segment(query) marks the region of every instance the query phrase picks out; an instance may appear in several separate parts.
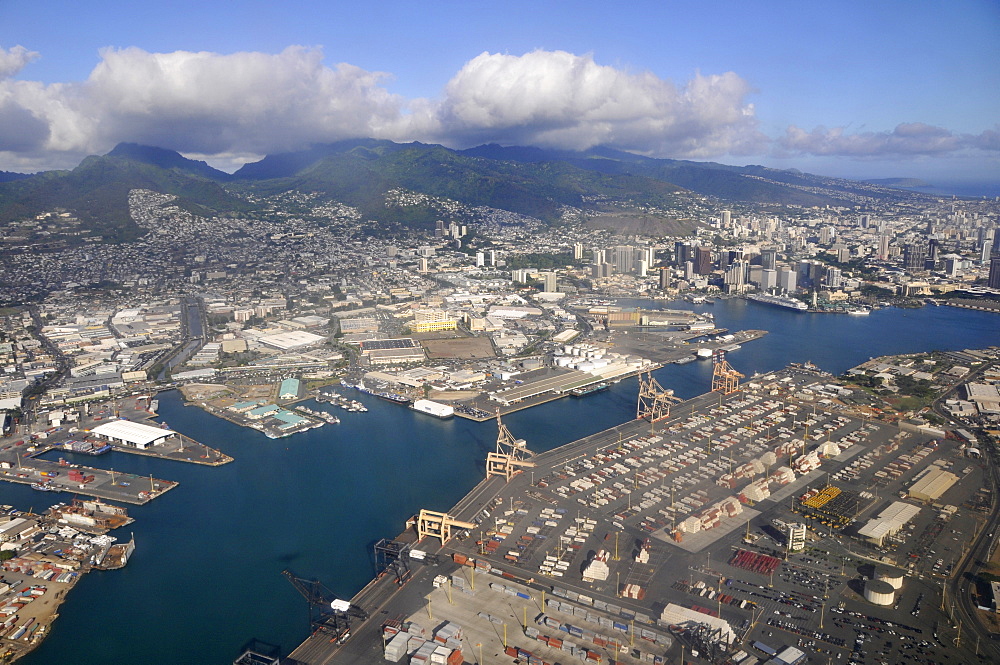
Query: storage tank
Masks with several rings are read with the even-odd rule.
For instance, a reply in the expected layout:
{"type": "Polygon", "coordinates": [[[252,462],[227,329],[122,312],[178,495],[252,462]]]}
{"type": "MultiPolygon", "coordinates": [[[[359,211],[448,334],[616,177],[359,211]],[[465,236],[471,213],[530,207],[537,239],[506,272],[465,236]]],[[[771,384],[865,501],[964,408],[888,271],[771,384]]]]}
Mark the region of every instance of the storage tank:
{"type": "Polygon", "coordinates": [[[866,600],[874,604],[884,606],[891,606],[894,601],[895,588],[887,582],[875,579],[866,582],[864,592],[864,596],[866,600]]]}
{"type": "Polygon", "coordinates": [[[889,584],[894,590],[898,590],[902,587],[905,572],[901,569],[891,566],[878,566],[875,571],[875,580],[879,581],[883,581],[889,584]]]}

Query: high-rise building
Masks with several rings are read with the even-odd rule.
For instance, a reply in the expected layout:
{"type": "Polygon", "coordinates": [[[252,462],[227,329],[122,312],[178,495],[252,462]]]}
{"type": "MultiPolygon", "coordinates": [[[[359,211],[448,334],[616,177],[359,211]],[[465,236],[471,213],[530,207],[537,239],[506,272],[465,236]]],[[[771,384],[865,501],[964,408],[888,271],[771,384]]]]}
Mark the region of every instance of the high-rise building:
{"type": "Polygon", "coordinates": [[[1000,289],[1000,256],[994,256],[990,262],[990,268],[988,280],[988,287],[992,289],[1000,289]]]}
{"type": "Polygon", "coordinates": [[[573,246],[573,257],[575,261],[582,260],[583,256],[584,247],[582,243],[576,242],[573,246]]]}
{"type": "Polygon", "coordinates": [[[883,234],[879,236],[878,257],[881,260],[886,260],[889,258],[890,244],[891,237],[887,234],[883,234]]]}
{"type": "Polygon", "coordinates": [[[606,250],[602,249],[594,248],[592,251],[592,264],[601,264],[606,263],[606,250]]]}
{"type": "Polygon", "coordinates": [[[703,275],[709,275],[712,271],[712,253],[710,248],[706,247],[698,247],[695,249],[694,264],[696,274],[703,275]]]}
{"type": "Polygon", "coordinates": [[[666,268],[659,268],[659,289],[664,290],[668,289],[670,284],[670,270],[666,268]]]}
{"type": "Polygon", "coordinates": [[[821,229],[820,234],[820,243],[825,245],[830,244],[835,236],[836,231],[834,227],[830,226],[826,226],[821,229]]]}
{"type": "Polygon", "coordinates": [[[777,270],[773,269],[761,268],[760,288],[766,290],[776,288],[778,284],[778,275],[777,270]]]}
{"type": "Polygon", "coordinates": [[[794,293],[796,289],[796,272],[787,266],[782,266],[778,271],[778,288],[789,293],[794,293]]]}
{"type": "Polygon", "coordinates": [[[541,276],[543,284],[543,290],[546,292],[557,292],[557,274],[554,272],[543,272],[541,276]]]}
{"type": "Polygon", "coordinates": [[[592,277],[596,279],[610,277],[612,274],[612,265],[602,262],[600,263],[594,263],[591,270],[592,277]]]}
{"type": "Polygon", "coordinates": [[[480,251],[476,253],[476,267],[484,267],[486,262],[486,257],[485,253],[480,251]]]}
{"type": "Polygon", "coordinates": [[[761,250],[761,266],[765,269],[776,270],[776,262],[777,250],[773,248],[766,248],[761,250]]]}
{"type": "Polygon", "coordinates": [[[741,260],[732,263],[725,269],[724,276],[724,282],[726,293],[738,293],[745,290],[748,278],[748,263],[741,260]]]}
{"type": "Polygon", "coordinates": [[[727,210],[721,210],[721,228],[726,229],[731,228],[732,222],[731,211],[727,210]]]}
{"type": "Polygon", "coordinates": [[[828,287],[832,289],[840,288],[842,284],[842,271],[836,267],[831,266],[827,268],[825,280],[828,287]]]}
{"type": "Polygon", "coordinates": [[[674,247],[674,264],[678,267],[682,267],[689,261],[693,260],[694,248],[690,242],[676,241],[674,247]]]}
{"type": "Polygon", "coordinates": [[[926,249],[922,244],[912,243],[907,245],[904,249],[903,257],[904,269],[911,271],[923,271],[926,258],[926,249]]]}

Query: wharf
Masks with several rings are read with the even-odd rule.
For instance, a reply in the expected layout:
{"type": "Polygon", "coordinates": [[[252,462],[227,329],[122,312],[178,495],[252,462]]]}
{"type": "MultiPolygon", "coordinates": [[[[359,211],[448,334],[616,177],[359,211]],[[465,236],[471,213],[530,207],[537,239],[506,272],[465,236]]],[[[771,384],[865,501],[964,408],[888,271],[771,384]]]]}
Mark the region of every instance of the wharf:
{"type": "MultiPolygon", "coordinates": [[[[103,410],[95,414],[83,412],[74,427],[57,427],[45,432],[44,438],[33,442],[30,436],[0,438],[0,480],[29,485],[44,484],[48,492],[63,492],[138,505],[142,505],[176,487],[178,483],[174,481],[122,473],[72,462],[84,455],[64,448],[65,443],[75,440],[88,440],[89,430],[114,418],[106,418],[112,412],[103,410]],[[60,454],[59,462],[41,458],[46,454],[60,454]],[[77,474],[83,477],[83,481],[70,478],[77,474]]],[[[144,449],[112,443],[110,453],[119,452],[160,459],[212,466],[219,466],[233,461],[232,457],[176,432],[166,441],[144,449]]],[[[137,422],[149,419],[152,415],[146,410],[116,403],[113,415],[126,415],[128,421],[137,422]]],[[[102,444],[108,441],[93,441],[102,444]]],[[[88,454],[87,458],[98,459],[88,454]]]]}
{"type": "MultiPolygon", "coordinates": [[[[749,626],[741,639],[768,641],[777,619],[753,622],[755,610],[792,618],[816,632],[824,590],[835,601],[868,611],[851,583],[851,569],[866,564],[873,551],[857,556],[848,551],[848,539],[828,527],[812,529],[806,538],[816,550],[774,559],[773,520],[806,521],[791,512],[789,496],[833,482],[849,495],[870,491],[887,456],[901,460],[930,452],[941,465],[954,458],[958,446],[928,444],[928,437],[904,433],[894,426],[853,416],[834,403],[799,397],[803,388],[829,383],[830,376],[792,366],[780,372],[754,377],[748,388],[728,396],[710,392],[673,406],[669,418],[656,424],[637,419],[531,457],[535,465],[506,482],[500,477],[483,480],[447,512],[454,519],[479,525],[439,546],[438,540],[423,540],[416,546],[437,558],[437,563],[411,562],[412,578],[399,588],[393,575],[381,575],[351,600],[371,617],[352,626],[350,639],[340,646],[322,634],[309,637],[285,662],[289,665],[307,665],[379,662],[383,645],[381,625],[392,619],[417,622],[430,634],[445,621],[458,622],[464,628],[463,655],[467,663],[504,663],[503,643],[530,649],[547,662],[566,662],[566,657],[535,638],[542,614],[598,634],[614,635],[615,650],[586,643],[602,655],[630,665],[661,657],[676,659],[688,637],[673,635],[658,618],[666,604],[719,615],[733,627],[749,626]],[[788,486],[776,480],[773,494],[755,499],[753,509],[741,501],[720,524],[679,538],[675,532],[682,519],[705,516],[716,503],[734,498],[755,475],[727,484],[726,475],[784,446],[816,448],[822,441],[842,445],[842,453],[806,466],[788,486]],[[580,573],[600,550],[608,551],[607,576],[582,582],[580,573]],[[756,556],[783,566],[771,578],[740,563],[756,556]],[[718,599],[698,598],[720,583],[720,574],[733,582],[718,599]],[[451,589],[431,588],[440,574],[450,578],[451,589]],[[797,593],[801,604],[791,606],[781,601],[789,593],[797,593]],[[755,532],[755,546],[743,542],[744,527],[755,532]],[[640,585],[642,595],[624,597],[631,585],[640,585]],[[828,561],[816,551],[839,553],[828,561]],[[648,553],[648,562],[636,561],[642,549],[648,553]],[[737,561],[736,551],[752,552],[737,561]],[[628,653],[617,650],[627,639],[628,653]],[[627,627],[612,630],[614,620],[627,627]]],[[[841,648],[854,632],[829,625],[820,639],[826,647],[841,648]]],[[[961,481],[965,492],[982,486],[982,473],[970,467],[961,481]]],[[[922,583],[911,582],[902,606],[911,607],[918,593],[931,593],[922,583]]],[[[875,500],[851,517],[862,521],[885,506],[875,500]]],[[[905,475],[879,491],[892,497],[908,480],[905,475]]],[[[933,523],[936,511],[927,511],[916,527],[933,523]]]]}
{"type": "MultiPolygon", "coordinates": [[[[555,377],[541,380],[551,384],[542,392],[525,396],[510,404],[496,402],[485,396],[481,396],[470,402],[463,403],[466,409],[460,410],[461,405],[456,407],[455,416],[478,422],[484,422],[495,418],[498,408],[501,416],[527,409],[570,396],[573,389],[601,383],[616,383],[648,371],[655,371],[663,366],[658,364],[650,364],[639,369],[618,375],[609,379],[596,376],[590,376],[583,380],[575,380],[568,382],[555,377]]],[[[536,384],[542,381],[533,381],[524,385],[524,390],[533,392],[537,390],[536,384]]]]}

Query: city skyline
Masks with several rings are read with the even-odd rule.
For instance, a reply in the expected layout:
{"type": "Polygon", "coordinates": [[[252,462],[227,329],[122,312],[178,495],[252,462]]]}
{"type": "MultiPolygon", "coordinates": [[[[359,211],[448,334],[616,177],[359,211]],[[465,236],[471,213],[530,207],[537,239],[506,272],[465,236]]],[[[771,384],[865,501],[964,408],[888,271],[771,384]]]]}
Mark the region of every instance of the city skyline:
{"type": "Polygon", "coordinates": [[[144,8],[141,16],[124,3],[104,2],[97,9],[59,2],[45,10],[60,19],[45,21],[35,6],[0,5],[0,148],[0,170],[27,172],[75,166],[85,155],[105,152],[122,140],[161,146],[230,170],[268,154],[346,138],[369,137],[437,143],[459,148],[485,143],[579,149],[602,145],[651,156],[791,168],[844,177],[919,177],[934,183],[1000,181],[1000,75],[994,65],[1000,13],[993,3],[972,1],[942,7],[929,3],[883,3],[874,8],[851,2],[833,11],[777,2],[748,6],[731,2],[688,8],[645,3],[611,12],[594,2],[575,5],[571,14],[557,3],[510,3],[503,10],[446,3],[428,7],[390,3],[375,17],[351,7],[308,2],[241,4],[242,12],[192,3],[144,8]]]}

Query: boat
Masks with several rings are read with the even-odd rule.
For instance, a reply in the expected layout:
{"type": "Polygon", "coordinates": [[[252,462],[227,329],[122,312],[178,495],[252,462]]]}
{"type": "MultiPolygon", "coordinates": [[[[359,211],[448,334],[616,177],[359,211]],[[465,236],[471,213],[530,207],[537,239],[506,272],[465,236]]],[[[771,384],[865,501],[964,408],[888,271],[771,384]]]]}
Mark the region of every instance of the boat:
{"type": "Polygon", "coordinates": [[[800,300],[786,296],[782,296],[759,293],[755,293],[746,295],[746,299],[765,304],[772,305],[803,312],[808,311],[808,306],[800,300]]]}
{"type": "Polygon", "coordinates": [[[693,362],[697,359],[695,356],[686,356],[681,358],[674,361],[674,365],[675,364],[681,365],[686,364],[693,362]]]}
{"type": "Polygon", "coordinates": [[[870,314],[871,310],[864,308],[859,308],[857,309],[852,309],[847,311],[848,315],[862,316],[866,316],[870,314]]]}
{"type": "Polygon", "coordinates": [[[577,398],[584,397],[588,395],[608,390],[610,386],[605,382],[601,382],[579,387],[571,390],[570,395],[577,398]]]}
{"type": "Polygon", "coordinates": [[[47,483],[37,483],[37,482],[30,485],[31,489],[39,491],[49,492],[54,491],[60,491],[56,488],[47,483]]]}

